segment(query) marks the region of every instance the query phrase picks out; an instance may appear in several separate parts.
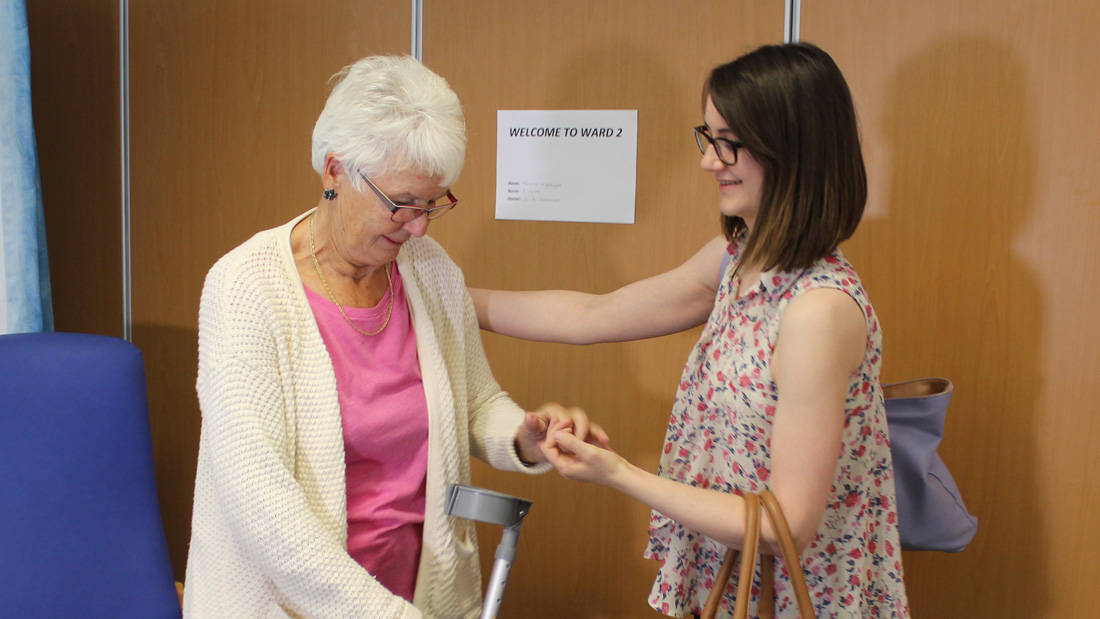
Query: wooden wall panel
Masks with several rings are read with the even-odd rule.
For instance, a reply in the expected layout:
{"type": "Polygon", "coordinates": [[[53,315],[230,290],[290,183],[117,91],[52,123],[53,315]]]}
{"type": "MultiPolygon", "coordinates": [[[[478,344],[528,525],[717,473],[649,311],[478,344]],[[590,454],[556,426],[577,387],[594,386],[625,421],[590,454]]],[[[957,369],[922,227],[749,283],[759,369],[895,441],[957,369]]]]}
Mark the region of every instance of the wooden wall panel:
{"type": "Polygon", "coordinates": [[[846,249],[866,281],[884,327],[887,380],[937,374],[952,378],[956,386],[942,452],[980,525],[975,542],[962,554],[908,553],[904,559],[913,617],[1089,617],[1100,607],[1097,521],[1100,517],[1100,465],[1095,446],[1100,439],[1096,372],[1100,364],[1100,328],[1094,318],[1100,293],[1095,274],[1100,268],[1095,239],[1100,232],[1100,116],[1096,114],[1100,71],[1100,5],[1090,0],[956,3],[944,0],[917,3],[807,0],[802,3],[802,37],[828,48],[848,75],[861,114],[872,188],[871,213],[846,249]]]}
{"type": "MultiPolygon", "coordinates": [[[[464,103],[470,139],[465,173],[454,188],[463,205],[431,226],[430,232],[463,268],[471,285],[514,289],[559,288],[606,291],[679,264],[720,232],[713,183],[698,167],[699,156],[690,128],[700,123],[702,81],[711,68],[763,43],[782,41],[783,2],[693,2],[573,0],[552,5],[493,0],[476,3],[427,0],[424,9],[424,62],[447,78],[464,103]],[[632,225],[494,221],[497,109],[638,109],[639,130],[636,223],[632,225]]],[[[604,488],[567,482],[554,473],[533,479],[476,466],[474,483],[533,499],[501,615],[534,618],[659,616],[645,603],[657,565],[640,557],[647,540],[648,508],[604,488]]],[[[484,341],[497,378],[520,404],[532,408],[547,400],[581,405],[608,428],[614,447],[637,465],[655,470],[682,364],[699,333],[695,331],[676,336],[629,344],[580,347],[527,343],[488,334],[484,341]]],[[[500,533],[499,527],[482,527],[482,564],[488,571],[500,533]]]]}
{"type": "Polygon", "coordinates": [[[123,330],[119,113],[118,0],[29,0],[26,4],[31,52],[32,100],[47,237],[55,327],[57,331],[91,333],[121,337],[123,330]]]}
{"type": "Polygon", "coordinates": [[[197,366],[197,312],[203,277],[216,259],[258,231],[274,226],[315,205],[322,187],[310,164],[311,130],[328,94],[328,78],[343,66],[369,53],[410,53],[411,7],[406,0],[365,3],[330,0],[326,2],[166,0],[131,3],[133,301],[134,341],[145,352],[158,481],[164,520],[177,577],[182,579],[188,541],[200,419],[195,389],[197,366]]]}

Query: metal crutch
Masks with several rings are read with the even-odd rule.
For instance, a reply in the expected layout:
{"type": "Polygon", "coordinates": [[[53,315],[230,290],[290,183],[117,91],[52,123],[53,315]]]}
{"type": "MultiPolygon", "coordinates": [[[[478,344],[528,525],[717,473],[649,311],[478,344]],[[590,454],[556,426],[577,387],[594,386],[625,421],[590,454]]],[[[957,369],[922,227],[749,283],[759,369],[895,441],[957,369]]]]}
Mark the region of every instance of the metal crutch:
{"type": "Polygon", "coordinates": [[[517,543],[523,518],[529,513],[532,502],[527,500],[476,487],[449,484],[444,511],[447,515],[505,526],[502,539],[496,550],[494,563],[484,600],[481,619],[496,619],[501,604],[511,567],[515,559],[517,543]]]}

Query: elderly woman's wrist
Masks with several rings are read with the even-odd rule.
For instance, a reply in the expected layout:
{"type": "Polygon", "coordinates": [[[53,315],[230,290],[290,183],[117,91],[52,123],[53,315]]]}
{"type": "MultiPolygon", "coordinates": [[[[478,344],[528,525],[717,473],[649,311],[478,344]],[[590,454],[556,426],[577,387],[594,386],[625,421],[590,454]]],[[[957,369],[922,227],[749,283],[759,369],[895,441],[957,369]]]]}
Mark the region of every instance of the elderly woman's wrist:
{"type": "Polygon", "coordinates": [[[537,447],[531,447],[525,451],[521,441],[518,437],[514,441],[514,450],[518,460],[525,466],[529,467],[538,465],[545,460],[537,447]]]}

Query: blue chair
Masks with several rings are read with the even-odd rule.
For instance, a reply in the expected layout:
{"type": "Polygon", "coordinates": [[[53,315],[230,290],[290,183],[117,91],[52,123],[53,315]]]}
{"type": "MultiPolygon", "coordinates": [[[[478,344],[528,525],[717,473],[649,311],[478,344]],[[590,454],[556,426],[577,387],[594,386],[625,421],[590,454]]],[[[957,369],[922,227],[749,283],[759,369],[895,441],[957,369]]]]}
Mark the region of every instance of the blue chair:
{"type": "Polygon", "coordinates": [[[140,350],[126,341],[106,336],[63,333],[0,334],[0,618],[179,618],[181,614],[156,492],[144,367],[140,350]]]}

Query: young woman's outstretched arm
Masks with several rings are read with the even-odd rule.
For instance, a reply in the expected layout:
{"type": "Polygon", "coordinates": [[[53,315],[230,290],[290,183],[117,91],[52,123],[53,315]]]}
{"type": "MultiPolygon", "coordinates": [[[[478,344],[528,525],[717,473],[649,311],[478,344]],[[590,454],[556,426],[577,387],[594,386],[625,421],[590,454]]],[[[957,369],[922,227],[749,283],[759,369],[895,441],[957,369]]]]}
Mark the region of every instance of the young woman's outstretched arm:
{"type": "Polygon", "coordinates": [[[728,244],[721,235],[712,240],[683,264],[667,272],[638,281],[606,294],[592,294],[562,290],[540,291],[501,291],[470,288],[482,329],[523,339],[575,344],[627,341],[671,334],[705,323],[713,307],[723,257],[728,244]]]}

